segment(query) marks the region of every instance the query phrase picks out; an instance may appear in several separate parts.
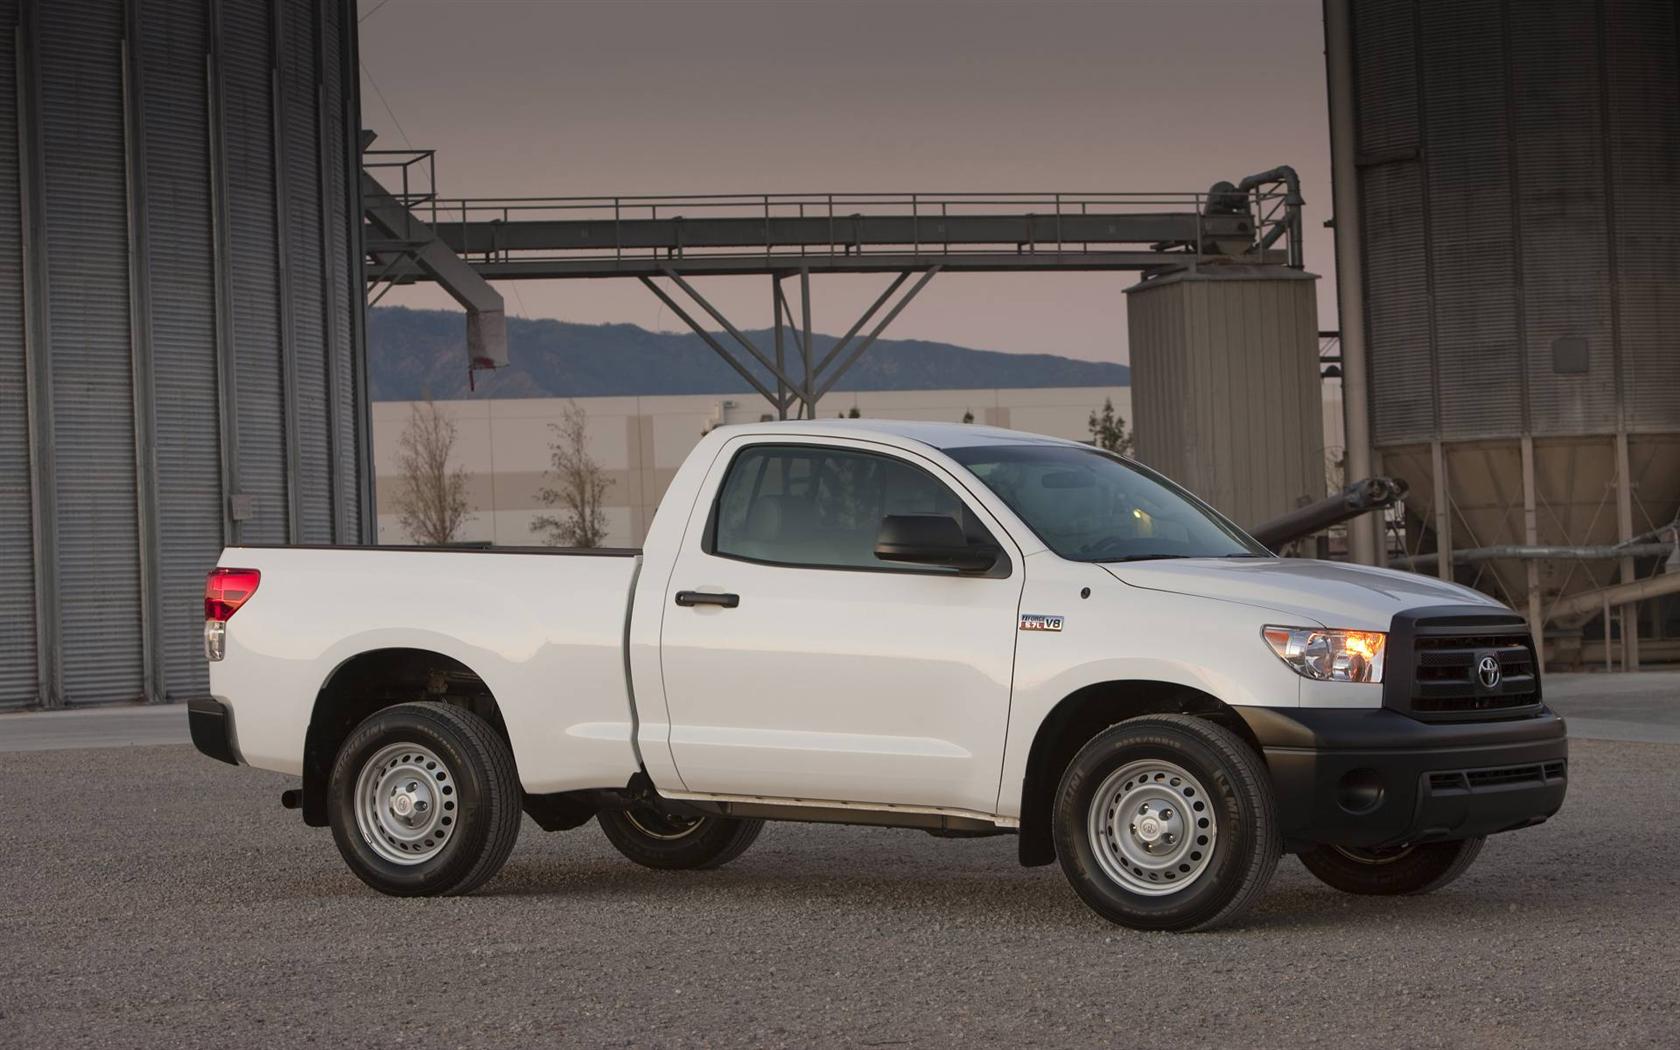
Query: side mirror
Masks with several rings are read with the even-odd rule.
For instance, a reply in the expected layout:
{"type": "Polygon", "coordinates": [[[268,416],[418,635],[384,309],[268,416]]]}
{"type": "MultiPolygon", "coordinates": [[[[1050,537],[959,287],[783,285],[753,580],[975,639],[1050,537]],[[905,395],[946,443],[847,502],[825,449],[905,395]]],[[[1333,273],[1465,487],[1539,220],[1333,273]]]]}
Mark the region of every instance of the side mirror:
{"type": "Polygon", "coordinates": [[[991,568],[997,561],[998,551],[972,545],[955,519],[942,515],[887,515],[882,521],[878,532],[874,554],[880,560],[954,568],[962,572],[982,572],[991,568]]]}

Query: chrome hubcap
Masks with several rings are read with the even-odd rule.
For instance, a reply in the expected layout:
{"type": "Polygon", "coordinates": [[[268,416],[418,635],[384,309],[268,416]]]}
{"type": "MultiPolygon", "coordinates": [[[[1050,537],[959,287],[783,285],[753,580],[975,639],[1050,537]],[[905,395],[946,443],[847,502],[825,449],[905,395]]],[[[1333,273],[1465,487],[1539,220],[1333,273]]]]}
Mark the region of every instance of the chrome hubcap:
{"type": "Polygon", "coordinates": [[[436,754],[424,746],[403,743],[385,746],[372,756],[359,772],[355,792],[358,829],[369,846],[385,860],[402,865],[417,865],[438,855],[455,831],[457,805],[453,774],[436,754]]]}
{"type": "Polygon", "coordinates": [[[1154,897],[1178,892],[1204,874],[1210,862],[1218,828],[1209,797],[1202,785],[1184,769],[1165,760],[1149,759],[1129,763],[1112,772],[1098,787],[1088,812],[1088,836],[1093,853],[1107,876],[1129,891],[1154,897]]]}

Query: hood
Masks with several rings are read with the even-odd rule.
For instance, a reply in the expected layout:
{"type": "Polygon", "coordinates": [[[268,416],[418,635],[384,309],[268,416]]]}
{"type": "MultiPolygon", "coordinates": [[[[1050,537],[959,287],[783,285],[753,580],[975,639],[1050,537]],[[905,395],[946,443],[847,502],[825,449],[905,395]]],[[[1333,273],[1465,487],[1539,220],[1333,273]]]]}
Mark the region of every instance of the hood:
{"type": "Polygon", "coordinates": [[[1132,586],[1258,606],[1289,615],[1298,625],[1387,631],[1394,613],[1411,608],[1440,605],[1475,605],[1504,610],[1502,604],[1477,591],[1431,577],[1386,569],[1309,559],[1273,558],[1265,559],[1174,559],[1103,564],[1119,581],[1132,586]]]}

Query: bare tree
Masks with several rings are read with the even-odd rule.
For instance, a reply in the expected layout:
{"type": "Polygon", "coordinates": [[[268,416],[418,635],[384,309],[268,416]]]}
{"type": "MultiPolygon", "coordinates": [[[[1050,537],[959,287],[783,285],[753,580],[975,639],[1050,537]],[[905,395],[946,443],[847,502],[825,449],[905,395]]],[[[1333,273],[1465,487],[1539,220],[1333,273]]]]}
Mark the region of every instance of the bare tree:
{"type": "Polygon", "coordinates": [[[549,446],[553,468],[544,475],[552,482],[538,492],[538,499],[546,506],[561,508],[559,516],[543,515],[533,519],[531,529],[549,545],[592,548],[601,546],[608,526],[601,501],[612,482],[588,453],[586,415],[574,402],[564,408],[560,422],[549,424],[552,435],[549,446]]]}
{"type": "Polygon", "coordinates": [[[1111,398],[1106,398],[1101,413],[1093,411],[1089,417],[1088,428],[1091,435],[1091,445],[1122,455],[1131,455],[1134,447],[1133,435],[1127,430],[1124,419],[1116,413],[1111,398]]]}
{"type": "Polygon", "coordinates": [[[441,412],[431,399],[412,405],[411,417],[399,440],[397,458],[399,477],[396,505],[403,528],[415,542],[424,545],[445,545],[456,540],[470,510],[466,497],[467,473],[463,467],[449,468],[458,433],[456,425],[441,412]]]}

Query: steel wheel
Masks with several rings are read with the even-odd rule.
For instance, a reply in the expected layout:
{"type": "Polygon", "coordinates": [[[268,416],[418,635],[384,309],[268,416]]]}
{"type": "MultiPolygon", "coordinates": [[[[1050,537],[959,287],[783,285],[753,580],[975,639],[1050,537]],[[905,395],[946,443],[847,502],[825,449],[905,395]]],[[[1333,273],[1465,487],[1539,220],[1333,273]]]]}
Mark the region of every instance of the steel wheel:
{"type": "Polygon", "coordinates": [[[430,749],[413,743],[395,743],[382,748],[365,762],[357,778],[354,796],[357,827],[368,845],[382,858],[395,864],[414,865],[423,863],[441,852],[453,831],[456,808],[454,778],[445,763],[430,749]]]}
{"type": "Polygon", "coordinates": [[[680,816],[664,812],[653,806],[645,803],[638,803],[625,808],[623,815],[626,821],[642,834],[657,840],[672,841],[684,838],[696,832],[704,822],[703,818],[680,816]]]}
{"type": "Polygon", "coordinates": [[[1389,849],[1371,849],[1355,847],[1332,846],[1330,848],[1348,860],[1358,864],[1374,866],[1397,863],[1412,854],[1414,847],[1406,846],[1389,849]]]}
{"type": "Polygon", "coordinates": [[[1300,860],[1312,874],[1327,885],[1345,892],[1367,895],[1395,895],[1425,893],[1445,886],[1460,876],[1479,855],[1485,839],[1471,838],[1384,848],[1372,848],[1335,845],[1318,846],[1300,853],[1300,860]]]}
{"type": "Polygon", "coordinates": [[[1107,776],[1095,793],[1088,811],[1087,830],[1092,851],[1105,874],[1131,892],[1159,897],[1181,891],[1200,877],[1208,867],[1217,833],[1217,819],[1202,784],[1180,766],[1162,759],[1146,759],[1127,763],[1107,776]]]}

